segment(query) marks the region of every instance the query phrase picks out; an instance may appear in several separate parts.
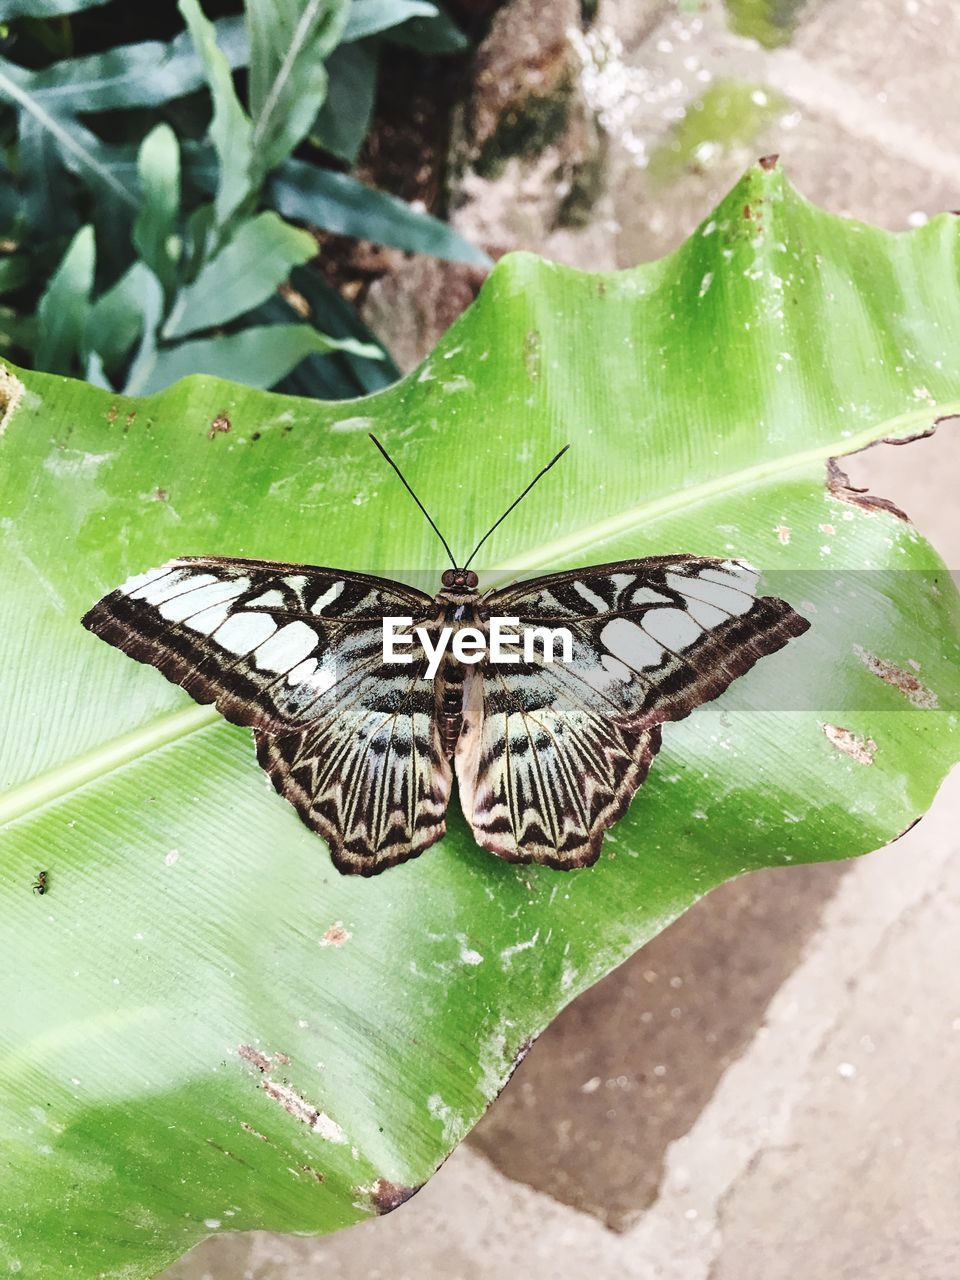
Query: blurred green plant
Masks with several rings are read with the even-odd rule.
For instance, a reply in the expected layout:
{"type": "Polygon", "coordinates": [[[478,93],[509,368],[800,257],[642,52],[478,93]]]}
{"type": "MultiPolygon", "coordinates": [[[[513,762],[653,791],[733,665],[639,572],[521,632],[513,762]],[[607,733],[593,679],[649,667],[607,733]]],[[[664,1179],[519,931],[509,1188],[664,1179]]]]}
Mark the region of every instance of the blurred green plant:
{"type": "Polygon", "coordinates": [[[45,371],[82,376],[102,387],[138,394],[158,390],[190,372],[206,372],[261,387],[279,386],[296,366],[298,393],[333,398],[376,391],[398,375],[389,357],[315,267],[316,238],[293,223],[482,266],[488,259],[442,222],[322,162],[355,163],[371,120],[381,44],[387,40],[434,53],[459,51],[467,42],[432,0],[244,0],[243,11],[210,21],[197,0],[179,0],[180,30],[168,39],[112,43],[119,36],[155,29],[155,15],[123,13],[104,0],[0,0],[0,131],[0,298],[0,350],[45,371]],[[100,52],[77,54],[78,35],[90,43],[84,10],[98,9],[111,44],[100,52]],[[336,362],[315,357],[339,352],[336,362]]]}
{"type": "Polygon", "coordinates": [[[807,0],[725,0],[731,28],[738,34],[753,38],[766,48],[775,48],[789,43],[802,11],[807,6],[807,0]]]}

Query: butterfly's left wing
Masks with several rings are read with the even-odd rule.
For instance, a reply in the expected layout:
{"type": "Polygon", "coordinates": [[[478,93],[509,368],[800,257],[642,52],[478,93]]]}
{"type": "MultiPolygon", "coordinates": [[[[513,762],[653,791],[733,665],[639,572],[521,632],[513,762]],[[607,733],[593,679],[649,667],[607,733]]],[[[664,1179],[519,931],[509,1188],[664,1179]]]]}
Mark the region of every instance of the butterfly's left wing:
{"type": "Polygon", "coordinates": [[[153,665],[202,704],[212,703],[228,720],[255,729],[258,759],[278,791],[294,805],[305,824],[328,840],[333,861],[341,871],[370,875],[415,856],[442,837],[452,771],[441,749],[425,653],[414,639],[409,665],[384,664],[383,617],[408,615],[417,625],[435,611],[430,597],[406,585],[367,575],[305,565],[220,557],[187,557],[135,577],[97,603],[83,619],[85,627],[139,661],[153,665]]]}
{"type": "Polygon", "coordinates": [[[483,615],[519,619],[520,627],[567,628],[573,637],[573,661],[546,663],[541,656],[514,665],[486,664],[468,669],[463,730],[455,761],[462,807],[479,844],[509,861],[540,863],[564,870],[596,862],[605,830],[623,815],[660,745],[660,724],[685,717],[698,705],[715,697],[760,659],[807,630],[809,624],[783,600],[756,596],[758,574],[743,562],[678,555],[629,561],[549,575],[493,592],[483,599],[483,615]]]}

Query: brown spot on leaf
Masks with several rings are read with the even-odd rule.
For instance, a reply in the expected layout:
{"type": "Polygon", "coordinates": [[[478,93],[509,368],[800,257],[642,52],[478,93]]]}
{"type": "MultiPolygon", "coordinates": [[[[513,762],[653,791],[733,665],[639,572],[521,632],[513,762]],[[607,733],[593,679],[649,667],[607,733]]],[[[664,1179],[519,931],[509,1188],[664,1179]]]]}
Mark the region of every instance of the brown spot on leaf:
{"type": "Polygon", "coordinates": [[[771,171],[775,169],[779,161],[779,154],[770,154],[760,158],[758,162],[761,168],[765,171],[771,171]]]}
{"type": "Polygon", "coordinates": [[[315,1180],[317,1183],[322,1184],[325,1182],[325,1175],[321,1172],[308,1164],[303,1164],[301,1167],[302,1171],[315,1180]]]}
{"type": "Polygon", "coordinates": [[[750,204],[745,204],[743,208],[743,216],[745,220],[749,220],[753,217],[752,210],[750,204]]]}
{"type": "Polygon", "coordinates": [[[868,490],[851,485],[849,478],[833,457],[827,460],[827,489],[829,494],[836,499],[858,507],[872,514],[882,510],[907,523],[911,523],[908,515],[888,499],[870,494],[868,490]]]}
{"type": "Polygon", "coordinates": [[[230,432],[232,425],[230,419],[225,415],[221,414],[214,418],[211,423],[207,435],[208,440],[212,440],[219,434],[224,434],[230,432]]]}
{"type": "Polygon", "coordinates": [[[291,1060],[287,1054],[279,1051],[273,1054],[274,1059],[278,1064],[285,1065],[289,1065],[291,1060]]]}
{"type": "Polygon", "coordinates": [[[127,431],[132,426],[136,419],[137,415],[137,410],[132,410],[126,415],[124,431],[127,431]]]}
{"type": "Polygon", "coordinates": [[[395,1183],[380,1177],[370,1188],[365,1189],[365,1193],[369,1198],[371,1205],[377,1214],[384,1215],[393,1211],[413,1197],[421,1188],[423,1184],[415,1186],[407,1186],[395,1183]]]}
{"type": "Polygon", "coordinates": [[[774,530],[781,545],[789,545],[791,537],[791,530],[789,526],[783,525],[779,525],[774,530]]]}
{"type": "Polygon", "coordinates": [[[828,740],[838,751],[863,765],[872,765],[877,748],[877,743],[871,738],[864,738],[848,729],[828,723],[822,723],[821,727],[828,740]]]}
{"type": "Polygon", "coordinates": [[[270,1072],[273,1068],[274,1064],[269,1058],[254,1047],[254,1046],[243,1044],[238,1047],[237,1052],[240,1057],[254,1066],[261,1072],[270,1072]]]}
{"type": "Polygon", "coordinates": [[[897,689],[916,707],[922,709],[936,709],[939,705],[937,695],[923,684],[915,675],[905,671],[891,662],[870,653],[859,645],[855,645],[853,651],[860,661],[875,675],[886,683],[897,689]]]}
{"type": "Polygon", "coordinates": [[[167,502],[169,499],[169,491],[163,488],[159,487],[154,490],[153,497],[155,501],[162,502],[167,502]]]}
{"type": "Polygon", "coordinates": [[[330,946],[339,947],[345,944],[352,936],[350,932],[343,927],[342,921],[336,921],[325,933],[320,941],[320,945],[325,947],[330,946]]]}
{"type": "Polygon", "coordinates": [[[295,1119],[305,1124],[322,1138],[337,1144],[345,1142],[346,1136],[340,1126],[328,1115],[314,1106],[288,1085],[280,1084],[272,1080],[264,1080],[261,1086],[265,1093],[276,1102],[295,1119]]]}
{"type": "Polygon", "coordinates": [[[269,1142],[269,1140],[266,1136],[255,1129],[246,1121],[241,1121],[240,1126],[242,1129],[258,1139],[265,1142],[269,1142]]]}
{"type": "Polygon", "coordinates": [[[212,1139],[208,1138],[206,1140],[207,1145],[216,1150],[228,1158],[246,1167],[246,1161],[229,1150],[216,1142],[212,1139]]]}
{"type": "Polygon", "coordinates": [[[113,424],[116,420],[120,411],[116,405],[112,405],[107,412],[106,417],[107,424],[113,424]]]}

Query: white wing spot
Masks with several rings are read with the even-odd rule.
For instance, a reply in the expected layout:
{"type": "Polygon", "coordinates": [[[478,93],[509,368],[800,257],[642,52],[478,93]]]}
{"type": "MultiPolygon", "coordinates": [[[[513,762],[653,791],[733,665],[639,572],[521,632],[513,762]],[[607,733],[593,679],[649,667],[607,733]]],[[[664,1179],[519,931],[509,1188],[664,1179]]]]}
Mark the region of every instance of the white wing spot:
{"type": "Polygon", "coordinates": [[[670,650],[681,651],[696,642],[702,636],[702,630],[689,614],[678,608],[653,609],[643,615],[642,626],[647,633],[670,650]]]}
{"type": "Polygon", "coordinates": [[[710,630],[729,620],[730,614],[693,596],[686,593],[685,597],[689,614],[704,629],[710,630]]]}
{"type": "Polygon", "coordinates": [[[200,574],[188,582],[186,588],[159,606],[159,613],[166,620],[178,622],[223,598],[222,586],[212,574],[200,574]],[[207,591],[212,586],[220,588],[220,594],[212,599],[207,597],[207,591]]]}
{"type": "Polygon", "coordinates": [[[663,656],[663,650],[659,644],[639,626],[625,618],[615,618],[605,625],[600,635],[601,641],[614,656],[633,669],[639,669],[659,665],[663,656]]]}
{"type": "Polygon", "coordinates": [[[248,653],[262,644],[277,630],[276,625],[268,615],[240,612],[228,617],[213,637],[219,645],[231,652],[240,655],[248,653]]]}
{"type": "Polygon", "coordinates": [[[315,631],[301,621],[295,621],[283,627],[270,637],[256,652],[254,656],[257,667],[262,670],[277,672],[288,671],[302,662],[317,646],[318,638],[315,631]]]}
{"type": "Polygon", "coordinates": [[[141,588],[173,572],[168,564],[161,567],[133,576],[126,580],[118,589],[122,594],[131,595],[141,588]]]}
{"type": "Polygon", "coordinates": [[[647,586],[639,586],[631,593],[630,600],[630,604],[643,604],[647,603],[672,604],[671,598],[647,586]]]}
{"type": "Polygon", "coordinates": [[[579,580],[574,580],[573,586],[576,592],[593,608],[598,612],[608,612],[608,605],[598,594],[589,588],[586,584],[579,580]]]}
{"type": "Polygon", "coordinates": [[[618,659],[609,654],[603,654],[601,657],[601,663],[603,667],[611,676],[624,681],[629,681],[631,673],[629,669],[618,659]]]}
{"type": "Polygon", "coordinates": [[[343,592],[345,583],[342,581],[337,581],[330,586],[314,603],[311,608],[311,614],[321,614],[324,608],[335,601],[343,592]]]}
{"type": "Polygon", "coordinates": [[[222,603],[191,616],[185,620],[185,625],[191,629],[204,635],[209,636],[226,622],[230,614],[230,603],[222,603]]]}
{"type": "Polygon", "coordinates": [[[191,576],[186,569],[178,569],[163,575],[165,576],[132,593],[130,598],[141,599],[150,604],[158,605],[170,597],[179,593],[184,587],[184,582],[191,576]]]}
{"type": "MultiPolygon", "coordinates": [[[[678,581],[677,588],[689,598],[693,597],[711,604],[733,616],[740,616],[750,611],[754,604],[755,597],[738,586],[722,584],[715,578],[706,579],[702,572],[698,577],[678,581]]],[[[732,580],[727,576],[727,582],[732,584],[732,580]]]]}
{"type": "Polygon", "coordinates": [[[283,607],[284,603],[284,597],[282,592],[277,589],[271,589],[259,596],[247,602],[248,607],[256,606],[262,608],[283,607]]]}

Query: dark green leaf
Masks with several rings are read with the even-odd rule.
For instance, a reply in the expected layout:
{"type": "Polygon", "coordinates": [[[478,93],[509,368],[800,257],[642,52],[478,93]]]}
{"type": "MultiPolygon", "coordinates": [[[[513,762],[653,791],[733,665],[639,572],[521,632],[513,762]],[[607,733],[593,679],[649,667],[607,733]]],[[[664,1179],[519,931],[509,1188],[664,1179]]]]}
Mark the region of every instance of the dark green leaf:
{"type": "Polygon", "coordinates": [[[351,164],[355,161],[369,129],[376,93],[378,61],[378,44],[374,41],[340,45],[330,56],[326,64],[329,81],[327,95],[311,131],[312,138],[327,151],[351,164]]]}
{"type": "MultiPolygon", "coordinates": [[[[121,45],[101,53],[62,60],[34,73],[17,67],[20,87],[49,113],[65,123],[67,118],[77,114],[162,105],[195,90],[205,83],[204,68],[189,33],[185,32],[168,42],[153,41],[121,45]]],[[[248,49],[242,19],[225,19],[213,25],[218,47],[231,67],[242,65],[248,49]]]]}
{"type": "MultiPolygon", "coordinates": [[[[345,399],[374,393],[399,380],[401,373],[387,352],[377,362],[341,351],[326,356],[309,356],[276,386],[284,393],[318,399],[345,399]]],[[[363,322],[354,307],[350,306],[313,266],[296,268],[291,276],[291,286],[307,301],[314,326],[337,338],[352,338],[365,345],[377,345],[376,337],[363,322]]],[[[255,313],[255,319],[286,322],[294,318],[294,312],[284,298],[277,294],[255,313]]]]}
{"type": "Polygon", "coordinates": [[[91,8],[99,7],[109,2],[109,0],[0,0],[0,22],[8,22],[20,17],[45,18],[66,15],[91,8]]]}
{"type": "MultiPolygon", "coordinates": [[[[49,157],[51,147],[56,146],[65,163],[74,166],[90,179],[101,183],[112,191],[115,197],[135,207],[137,199],[100,160],[99,152],[102,145],[91,132],[70,119],[62,119],[49,111],[43,101],[32,92],[32,76],[14,64],[0,58],[0,96],[10,102],[21,111],[21,117],[29,117],[34,131],[43,141],[45,153],[49,157]]],[[[25,129],[21,123],[21,137],[25,129]]]]}
{"type": "Polygon", "coordinates": [[[50,372],[67,373],[86,363],[86,331],[90,310],[90,296],[93,284],[96,254],[93,228],[87,225],[78,231],[61,262],[51,278],[38,306],[38,338],[35,354],[37,366],[50,372]]]}
{"type": "Polygon", "coordinates": [[[5,254],[0,257],[0,294],[8,293],[18,289],[29,280],[35,268],[26,254],[5,254]]]}
{"type": "Polygon", "coordinates": [[[426,253],[440,258],[489,267],[490,259],[446,224],[392,196],[369,187],[350,176],[319,168],[301,161],[290,160],[278,171],[268,186],[267,200],[286,217],[311,224],[339,234],[353,236],[414,252],[426,253]]]}
{"type": "Polygon", "coordinates": [[[168,292],[175,282],[180,251],[176,239],[180,202],[180,154],[176,136],[166,124],[160,124],[148,135],[141,146],[138,165],[143,203],[133,229],[134,242],[144,262],[152,269],[168,292]]]}
{"type": "Polygon", "coordinates": [[[338,43],[346,22],[351,0],[246,0],[246,13],[250,36],[249,80],[250,112],[254,123],[253,142],[257,172],[264,176],[284,161],[308,133],[325,98],[328,77],[323,63],[338,43]]]}
{"type": "Polygon", "coordinates": [[[464,34],[446,14],[441,13],[435,18],[415,18],[389,31],[386,38],[393,43],[409,46],[423,53],[437,55],[454,54],[462,52],[469,47],[469,42],[464,34]]]}
{"type": "Polygon", "coordinates": [[[283,378],[307,355],[326,353],[342,349],[371,360],[379,357],[379,348],[366,347],[352,340],[337,340],[304,324],[277,325],[252,327],[230,335],[188,342],[156,352],[151,372],[141,385],[144,393],[156,391],[194,373],[201,372],[221,378],[228,378],[250,387],[270,387],[283,378]]]}
{"type": "Polygon", "coordinates": [[[440,15],[437,6],[427,0],[353,0],[346,25],[342,35],[342,43],[350,43],[384,31],[416,17],[435,19],[440,15]]]}
{"type": "Polygon", "coordinates": [[[118,370],[143,334],[146,320],[145,309],[149,311],[156,278],[144,262],[135,262],[110,290],[99,297],[91,308],[86,333],[86,347],[99,357],[105,369],[112,373],[118,370]]]}
{"type": "Polygon", "coordinates": [[[194,44],[203,64],[213,103],[213,113],[209,132],[220,163],[218,185],[215,204],[218,223],[223,227],[254,190],[253,167],[253,126],[237,96],[232,78],[230,62],[217,43],[215,27],[204,15],[197,0],[179,0],[178,6],[186,22],[194,44]]]}
{"type": "Polygon", "coordinates": [[[80,220],[73,196],[73,185],[64,167],[59,146],[50,133],[30,113],[20,112],[17,185],[22,202],[19,221],[28,229],[33,242],[37,244],[61,239],[75,230],[80,220]]]}
{"type": "Polygon", "coordinates": [[[310,234],[288,224],[274,212],[268,210],[241,224],[225,247],[203,267],[195,281],[181,290],[164,330],[165,338],[175,338],[226,323],[263,302],[288,276],[292,267],[308,260],[316,254],[316,244],[310,234]]]}
{"type": "Polygon", "coordinates": [[[145,287],[141,305],[142,315],[142,335],[140,345],[132,361],[127,377],[125,392],[129,395],[139,394],[152,375],[156,356],[160,325],[163,314],[164,294],[160,281],[150,272],[144,282],[145,287]]]}

